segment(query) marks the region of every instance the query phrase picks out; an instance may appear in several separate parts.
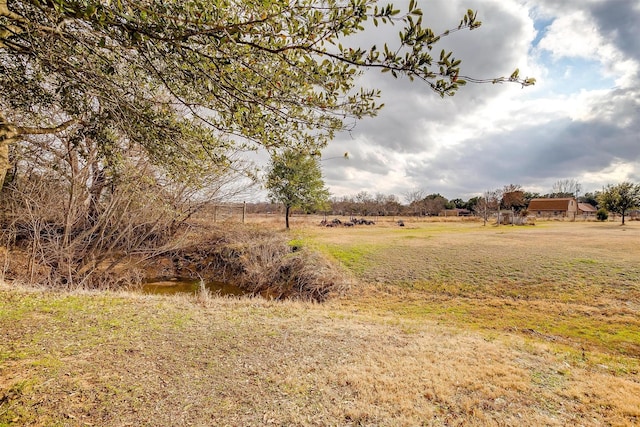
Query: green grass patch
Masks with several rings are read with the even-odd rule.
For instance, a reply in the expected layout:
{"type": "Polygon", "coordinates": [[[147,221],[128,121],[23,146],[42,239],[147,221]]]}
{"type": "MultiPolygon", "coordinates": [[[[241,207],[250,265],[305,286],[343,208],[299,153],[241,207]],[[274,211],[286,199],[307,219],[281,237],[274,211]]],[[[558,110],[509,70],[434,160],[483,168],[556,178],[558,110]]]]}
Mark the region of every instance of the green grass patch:
{"type": "Polygon", "coordinates": [[[350,270],[356,273],[365,271],[370,264],[369,257],[381,249],[379,245],[363,244],[342,245],[330,244],[317,245],[318,250],[328,255],[350,270]]]}
{"type": "Polygon", "coordinates": [[[640,254],[631,234],[624,235],[613,229],[602,229],[591,224],[545,223],[543,227],[483,227],[476,224],[430,223],[404,229],[377,230],[381,234],[362,236],[355,233],[340,242],[331,242],[334,236],[322,234],[313,236],[364,283],[384,283],[380,290],[384,296],[355,302],[360,309],[394,314],[402,318],[432,320],[470,327],[482,331],[516,331],[521,334],[531,334],[545,341],[563,342],[580,350],[584,348],[623,357],[640,357],[640,280],[640,266],[634,261],[640,254]]]}
{"type": "Polygon", "coordinates": [[[303,238],[297,238],[289,241],[288,240],[288,244],[291,248],[298,249],[304,247],[308,242],[309,241],[303,238]]]}
{"type": "Polygon", "coordinates": [[[377,310],[384,310],[402,318],[429,320],[449,323],[479,330],[496,330],[532,334],[543,340],[565,342],[578,348],[585,348],[614,355],[633,357],[640,357],[640,321],[632,311],[622,312],[612,316],[607,315],[608,308],[596,309],[569,302],[522,299],[482,295],[481,290],[471,286],[447,286],[441,283],[428,287],[424,283],[421,289],[408,287],[403,287],[408,293],[397,297],[379,301],[375,306],[377,310]]]}

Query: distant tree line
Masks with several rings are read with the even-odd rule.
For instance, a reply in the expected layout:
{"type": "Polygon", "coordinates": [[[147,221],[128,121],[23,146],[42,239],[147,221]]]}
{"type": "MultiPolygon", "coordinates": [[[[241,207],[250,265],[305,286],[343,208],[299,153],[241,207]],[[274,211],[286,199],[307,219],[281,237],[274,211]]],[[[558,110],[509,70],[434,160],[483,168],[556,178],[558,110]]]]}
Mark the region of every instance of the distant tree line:
{"type": "MultiPolygon", "coordinates": [[[[519,184],[509,184],[500,189],[488,190],[467,200],[456,198],[450,200],[438,193],[429,193],[420,189],[409,190],[403,194],[403,203],[397,195],[388,195],[381,193],[372,194],[365,191],[352,195],[331,198],[329,202],[324,208],[298,209],[296,213],[311,213],[344,216],[437,216],[447,210],[459,209],[461,214],[468,214],[482,217],[486,220],[498,210],[510,210],[517,213],[525,214],[530,201],[536,198],[575,198],[580,203],[585,203],[610,212],[626,215],[629,210],[640,207],[640,184],[624,183],[606,186],[602,191],[588,192],[580,194],[581,186],[576,180],[569,179],[556,182],[550,192],[544,194],[526,191],[519,184]]],[[[249,213],[272,213],[281,212],[283,208],[275,203],[260,202],[247,204],[249,213]]]]}

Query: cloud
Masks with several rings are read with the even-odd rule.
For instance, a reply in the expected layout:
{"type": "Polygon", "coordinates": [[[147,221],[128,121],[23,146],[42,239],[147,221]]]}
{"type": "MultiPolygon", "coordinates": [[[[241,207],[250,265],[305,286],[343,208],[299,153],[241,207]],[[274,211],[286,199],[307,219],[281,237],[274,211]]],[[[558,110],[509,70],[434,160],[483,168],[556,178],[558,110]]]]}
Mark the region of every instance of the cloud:
{"type": "MultiPolygon", "coordinates": [[[[325,158],[350,152],[350,161],[326,162],[323,167],[327,184],[335,195],[355,194],[360,191],[377,192],[400,195],[412,188],[423,188],[430,192],[439,192],[449,198],[466,197],[511,183],[521,184],[529,191],[548,192],[555,181],[566,178],[581,179],[585,192],[597,189],[616,179],[637,179],[640,175],[640,90],[640,38],[636,37],[640,24],[640,7],[636,1],[570,0],[561,3],[554,0],[454,1],[438,0],[423,3],[424,21],[432,24],[435,32],[456,26],[467,7],[477,10],[483,24],[478,30],[453,33],[435,49],[444,48],[463,60],[462,68],[466,74],[482,78],[509,75],[516,66],[524,75],[537,77],[537,86],[524,89],[512,84],[494,85],[468,85],[452,98],[441,99],[423,84],[402,79],[396,80],[376,72],[366,72],[361,82],[366,86],[382,88],[385,107],[378,117],[362,120],[351,133],[341,135],[325,150],[325,158]]],[[[377,43],[396,34],[395,28],[390,33],[378,32],[370,39],[377,43]]]]}
{"type": "Polygon", "coordinates": [[[599,31],[604,39],[608,40],[623,52],[625,56],[633,58],[637,61],[640,60],[640,38],[637,33],[638,25],[640,18],[640,4],[635,0],[617,0],[613,2],[605,2],[603,1],[594,3],[591,12],[592,19],[594,19],[599,31]]]}

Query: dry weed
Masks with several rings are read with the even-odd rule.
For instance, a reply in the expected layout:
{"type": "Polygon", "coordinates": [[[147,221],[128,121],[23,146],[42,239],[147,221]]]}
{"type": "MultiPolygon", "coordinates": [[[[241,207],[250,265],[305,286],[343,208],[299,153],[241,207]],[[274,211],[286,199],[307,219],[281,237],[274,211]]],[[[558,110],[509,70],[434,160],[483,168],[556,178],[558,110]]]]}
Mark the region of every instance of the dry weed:
{"type": "Polygon", "coordinates": [[[398,321],[396,317],[374,316],[346,311],[337,306],[247,299],[212,298],[207,308],[190,299],[89,294],[60,294],[35,292],[3,287],[0,291],[0,356],[0,424],[34,425],[197,425],[402,426],[585,425],[632,425],[637,420],[640,403],[640,384],[627,377],[611,375],[604,371],[569,363],[548,344],[529,345],[525,339],[516,337],[490,341],[477,334],[422,321],[398,321]]]}
{"type": "Polygon", "coordinates": [[[326,300],[329,296],[343,293],[349,284],[348,276],[323,255],[310,249],[291,246],[289,234],[251,226],[238,226],[231,228],[212,230],[207,237],[199,240],[193,245],[171,253],[176,268],[175,275],[188,277],[197,274],[206,277],[220,279],[220,276],[245,290],[249,293],[277,299],[292,298],[320,301],[326,300]]]}

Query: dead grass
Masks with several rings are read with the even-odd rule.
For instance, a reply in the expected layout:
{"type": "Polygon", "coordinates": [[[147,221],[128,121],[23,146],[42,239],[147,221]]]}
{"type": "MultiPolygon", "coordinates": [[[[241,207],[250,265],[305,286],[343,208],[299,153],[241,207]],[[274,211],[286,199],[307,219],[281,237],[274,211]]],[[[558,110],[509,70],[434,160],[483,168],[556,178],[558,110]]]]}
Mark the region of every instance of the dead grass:
{"type": "Polygon", "coordinates": [[[539,223],[534,227],[485,227],[469,222],[410,223],[403,229],[390,223],[350,229],[325,229],[308,223],[292,233],[296,245],[309,246],[343,262],[359,281],[347,296],[324,303],[221,298],[208,295],[166,298],[130,294],[58,293],[0,284],[0,424],[33,426],[218,425],[454,426],[535,425],[630,426],[640,424],[639,346],[640,222],[625,226],[591,223],[539,223]]]}
{"type": "Polygon", "coordinates": [[[363,284],[359,296],[347,301],[360,309],[372,311],[388,311],[400,316],[453,322],[490,329],[535,331],[589,349],[597,349],[621,355],[640,357],[640,268],[636,260],[640,258],[640,222],[626,227],[595,223],[546,223],[532,227],[485,227],[471,223],[427,224],[410,229],[388,229],[343,231],[307,229],[316,245],[347,265],[363,284]]]}
{"type": "Polygon", "coordinates": [[[171,268],[170,276],[198,278],[231,282],[250,294],[276,299],[294,299],[311,300],[321,302],[332,296],[342,294],[350,285],[349,277],[324,255],[308,247],[299,246],[288,233],[251,225],[243,226],[229,225],[225,227],[209,227],[206,234],[193,236],[189,245],[157,258],[154,262],[156,272],[168,264],[171,268]]]}
{"type": "Polygon", "coordinates": [[[101,294],[59,294],[4,288],[0,291],[1,315],[0,425],[378,425],[382,426],[455,425],[629,425],[640,417],[640,384],[627,376],[612,376],[605,370],[567,362],[552,346],[513,336],[491,341],[478,334],[429,322],[351,312],[329,305],[244,299],[212,298],[205,308],[194,299],[101,294]]]}

